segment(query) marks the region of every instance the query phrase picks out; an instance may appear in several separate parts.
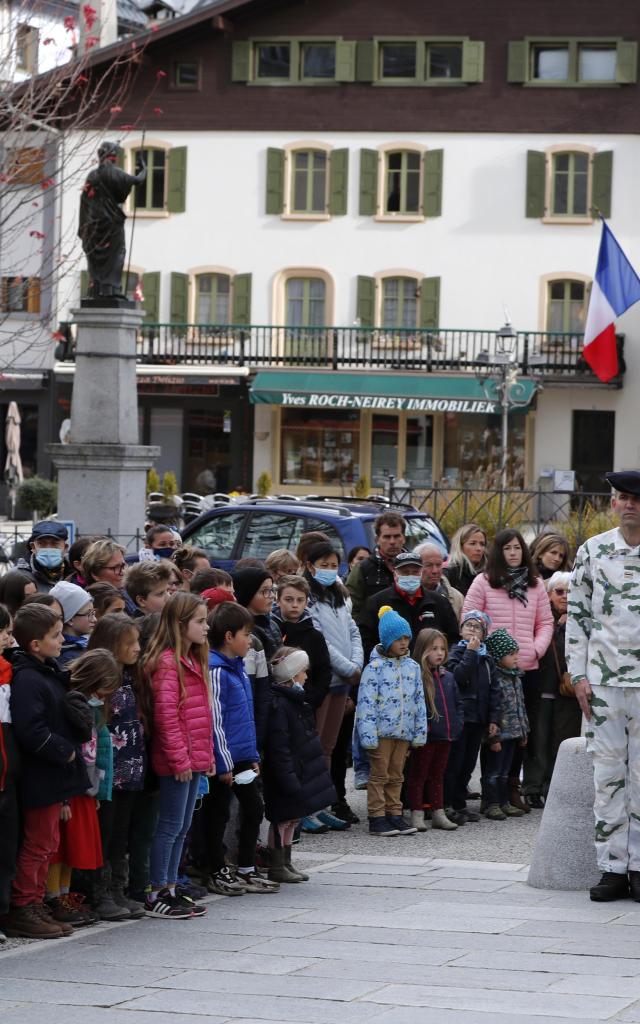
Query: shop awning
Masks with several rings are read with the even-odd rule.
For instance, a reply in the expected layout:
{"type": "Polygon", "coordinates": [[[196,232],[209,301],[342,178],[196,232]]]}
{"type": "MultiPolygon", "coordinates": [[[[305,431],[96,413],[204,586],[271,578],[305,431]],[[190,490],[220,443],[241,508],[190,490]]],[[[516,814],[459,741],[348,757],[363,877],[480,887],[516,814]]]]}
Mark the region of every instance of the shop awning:
{"type": "MultiPolygon", "coordinates": [[[[494,379],[479,380],[475,375],[444,376],[428,374],[396,375],[369,373],[321,373],[286,371],[258,372],[250,389],[250,400],[254,403],[282,405],[297,407],[396,410],[419,412],[498,413],[500,409],[498,382],[494,379]]],[[[511,400],[521,409],[528,407],[536,391],[535,381],[522,377],[511,387],[511,400]]]]}

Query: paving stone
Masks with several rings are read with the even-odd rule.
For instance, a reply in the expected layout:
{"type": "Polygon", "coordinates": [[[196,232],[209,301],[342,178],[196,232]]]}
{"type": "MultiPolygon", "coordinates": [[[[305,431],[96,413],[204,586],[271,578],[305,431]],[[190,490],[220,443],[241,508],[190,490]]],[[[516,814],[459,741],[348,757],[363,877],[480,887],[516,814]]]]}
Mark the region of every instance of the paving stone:
{"type": "Polygon", "coordinates": [[[152,985],[181,972],[168,967],[125,966],[111,963],[106,964],[98,959],[89,964],[83,958],[72,960],[39,959],[23,957],[13,958],[5,963],[0,960],[0,971],[1,985],[4,990],[4,979],[28,979],[113,986],[141,986],[152,985]]]}
{"type": "Polygon", "coordinates": [[[475,878],[453,877],[447,877],[443,878],[437,878],[429,885],[430,891],[441,890],[471,892],[497,892],[506,889],[509,883],[503,879],[492,880],[487,878],[481,879],[475,878]]]}
{"type": "Polygon", "coordinates": [[[240,974],[229,971],[225,972],[190,971],[184,972],[163,981],[159,981],[155,987],[197,992],[259,994],[305,999],[329,999],[333,1001],[348,1001],[356,999],[381,987],[382,981],[345,978],[334,978],[329,986],[322,978],[295,975],[277,976],[259,974],[261,958],[257,958],[254,963],[255,971],[253,975],[240,974]]]}
{"type": "Polygon", "coordinates": [[[451,878],[459,878],[500,879],[512,882],[526,882],[528,868],[514,870],[494,868],[490,865],[460,867],[457,862],[451,862],[450,866],[444,867],[434,867],[433,863],[424,869],[431,876],[451,878]]]}
{"type": "MultiPolygon", "coordinates": [[[[473,870],[478,868],[478,862],[473,860],[451,859],[433,858],[429,865],[434,868],[460,868],[473,870]]],[[[528,865],[519,863],[503,862],[482,862],[481,868],[485,870],[505,871],[516,871],[528,869],[528,865]]]]}
{"type": "Polygon", "coordinates": [[[400,1007],[389,1011],[383,1015],[375,1018],[377,1024],[567,1024],[567,1017],[545,1016],[505,1012],[487,1011],[478,1010],[470,1014],[468,1010],[460,1010],[424,1007],[400,1007]]]}
{"type": "Polygon", "coordinates": [[[76,983],[21,979],[2,979],[2,994],[5,998],[31,1002],[38,1002],[46,1004],[62,1004],[105,1007],[120,1004],[148,990],[140,988],[76,983]]]}
{"type": "Polygon", "coordinates": [[[574,923],[562,921],[533,921],[529,920],[516,925],[510,930],[509,934],[526,936],[546,936],[552,939],[558,939],[566,937],[570,939],[601,939],[605,945],[610,941],[632,942],[640,940],[640,930],[635,933],[630,929],[626,928],[622,929],[615,923],[594,923],[587,929],[576,929],[574,923]]]}
{"type": "Polygon", "coordinates": [[[323,866],[317,872],[318,876],[337,873],[344,874],[368,874],[372,872],[374,865],[378,873],[390,878],[394,876],[415,876],[424,872],[426,865],[422,860],[411,864],[398,863],[392,860],[385,864],[386,870],[382,870],[384,858],[367,859],[359,861],[344,860],[323,866]]]}
{"type": "Polygon", "coordinates": [[[456,967],[457,959],[437,967],[423,966],[417,974],[415,965],[394,963],[385,964],[361,962],[356,956],[352,961],[321,961],[316,965],[298,972],[300,977],[331,979],[332,986],[338,977],[365,979],[391,984],[398,983],[429,985],[451,988],[455,987],[528,991],[545,991],[556,981],[564,980],[562,973],[552,974],[526,972],[463,968],[456,967]]]}
{"type": "MultiPolygon", "coordinates": [[[[606,975],[616,977],[637,976],[638,966],[634,959],[621,960],[596,956],[566,955],[543,953],[514,953],[500,963],[505,971],[515,970],[548,972],[591,976],[606,975]]],[[[467,954],[455,963],[458,967],[491,968],[495,966],[495,959],[489,951],[475,951],[467,954]]]]}
{"type": "MultiPolygon", "coordinates": [[[[12,1010],[11,1017],[1,1019],[8,1024],[43,1024],[43,1020],[48,1024],[176,1024],[176,1016],[172,1013],[129,1010],[118,1007],[104,1008],[84,1006],[52,1005],[46,1007],[46,1016],[44,1016],[42,1004],[24,1004],[18,1009],[12,1010]]],[[[209,1015],[205,1018],[199,1015],[186,1014],[179,1017],[180,1024],[226,1024],[228,1017],[209,1015]]]]}
{"type": "MultiPolygon", "coordinates": [[[[593,905],[586,902],[582,907],[568,907],[557,906],[554,901],[540,905],[527,905],[525,913],[523,906],[513,902],[508,903],[502,899],[497,903],[473,903],[473,914],[483,913],[489,915],[498,912],[501,918],[509,916],[516,918],[525,917],[529,920],[548,920],[571,921],[591,924],[595,922],[608,923],[615,920],[618,912],[612,910],[610,905],[593,905]]],[[[436,900],[428,901],[428,897],[423,901],[422,899],[414,905],[414,909],[418,914],[424,910],[434,910],[438,904],[436,900]]],[[[446,902],[440,900],[445,907],[446,902]]]]}
{"type": "Polygon", "coordinates": [[[640,999],[640,978],[636,972],[635,976],[628,977],[592,975],[587,977],[574,975],[566,977],[555,982],[550,986],[549,991],[555,992],[602,996],[628,996],[635,1000],[640,999]]]}
{"type": "MultiPolygon", "coordinates": [[[[498,935],[492,934],[463,932],[437,932],[437,946],[445,951],[448,946],[452,951],[488,950],[499,952],[539,952],[546,951],[550,940],[546,937],[512,936],[508,933],[498,935]]],[[[382,928],[355,926],[337,926],[330,931],[330,941],[338,940],[359,943],[391,943],[395,945],[424,946],[426,942],[434,942],[431,938],[425,936],[423,931],[418,929],[382,928]]]]}
{"type": "MultiPolygon", "coordinates": [[[[202,1024],[207,1024],[206,1016],[248,1017],[282,1023],[287,1021],[304,1022],[308,1024],[361,1024],[377,1016],[383,1010],[380,1006],[367,1002],[342,1002],[323,999],[303,999],[261,995],[229,994],[216,994],[214,998],[210,992],[187,992],[157,991],[122,1007],[140,1010],[161,1010],[175,1014],[178,1021],[183,1013],[203,1014],[202,1024]]],[[[155,1024],[155,1018],[151,1016],[148,1024],[155,1024]]],[[[557,1000],[575,998],[556,996],[557,1000]]]]}
{"type": "Polygon", "coordinates": [[[335,871],[318,874],[317,880],[324,885],[375,887],[386,890],[399,889],[412,889],[425,888],[431,884],[431,880],[423,874],[415,872],[410,875],[394,874],[388,878],[384,875],[378,874],[365,874],[360,872],[352,874],[335,871]]]}
{"type": "MultiPolygon", "coordinates": [[[[451,958],[451,951],[423,946],[402,947],[384,943],[358,943],[357,956],[362,960],[380,962],[396,961],[417,964],[440,964],[451,958]]],[[[311,938],[300,940],[276,940],[269,943],[265,950],[270,956],[281,954],[287,956],[299,955],[320,958],[338,958],[354,956],[354,943],[311,938]]],[[[256,955],[260,955],[260,950],[256,949],[256,955]]]]}

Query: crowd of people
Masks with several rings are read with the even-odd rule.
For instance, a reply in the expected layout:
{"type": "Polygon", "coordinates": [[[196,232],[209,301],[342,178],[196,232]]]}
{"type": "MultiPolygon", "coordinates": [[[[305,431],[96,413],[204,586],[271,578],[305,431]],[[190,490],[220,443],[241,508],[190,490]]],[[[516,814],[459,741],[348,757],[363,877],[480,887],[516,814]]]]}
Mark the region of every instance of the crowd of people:
{"type": "Polygon", "coordinates": [[[8,937],[56,938],[93,923],[142,917],[183,920],[205,915],[204,895],[270,894],[309,877],[292,863],[292,849],[302,834],[350,829],[360,821],[347,800],[347,770],[353,766],[355,789],[367,789],[368,832],[373,836],[413,835],[430,827],[452,832],[481,818],[503,822],[543,805],[561,740],[580,733],[582,711],[567,684],[564,645],[570,553],[564,536],[545,532],[528,547],[518,530],[501,530],[488,546],[486,532],[472,523],[455,533],[448,559],[438,545],[428,541],[406,551],[406,522],[399,513],[385,510],[375,521],[375,547],[348,552],[348,575],[340,577],[340,554],[322,532],[304,534],[295,553],[279,548],[264,561],[243,558],[230,574],[211,566],[206,551],[182,545],[179,535],[163,526],[152,527],[135,559],[111,538],[83,537],[68,547],[66,527],[51,520],[35,524],[26,556],[0,582],[0,926],[8,937]],[[469,789],[478,760],[482,771],[479,811],[469,789]],[[237,827],[228,828],[234,798],[237,803],[237,827]]]}

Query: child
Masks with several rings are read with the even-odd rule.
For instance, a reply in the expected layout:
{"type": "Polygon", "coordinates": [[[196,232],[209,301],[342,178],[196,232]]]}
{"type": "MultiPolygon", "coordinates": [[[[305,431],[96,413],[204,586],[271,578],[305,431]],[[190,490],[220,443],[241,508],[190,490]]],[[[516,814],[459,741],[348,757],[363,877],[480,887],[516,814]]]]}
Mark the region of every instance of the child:
{"type": "Polygon", "coordinates": [[[269,553],[265,561],[264,566],[272,575],[276,587],[284,577],[298,574],[302,567],[295,554],[284,548],[279,548],[269,553]]]}
{"type": "Polygon", "coordinates": [[[487,614],[478,610],[470,610],[462,616],[461,639],[449,652],[448,667],[453,674],[462,697],[464,710],[464,725],[461,735],[451,748],[445,779],[445,812],[448,818],[459,826],[480,820],[480,815],[467,807],[467,788],[478,759],[482,737],[487,728],[491,735],[497,734],[500,717],[500,689],[493,661],[484,642],[492,622],[487,614]]]}
{"type": "Polygon", "coordinates": [[[361,744],[369,753],[371,766],[367,792],[370,835],[389,836],[416,834],[418,828],[409,825],[403,817],[401,794],[404,765],[410,748],[423,747],[427,740],[427,714],[420,668],[409,655],[412,627],[396,611],[385,605],[379,609],[379,630],[380,644],[375,648],[361,678],[356,715],[356,722],[361,744]]]}
{"type": "Polygon", "coordinates": [[[125,612],[126,604],[121,592],[108,582],[100,581],[87,586],[86,591],[93,600],[96,617],[98,621],[106,614],[121,614],[125,612]]]}
{"type": "Polygon", "coordinates": [[[310,591],[309,583],[300,575],[282,575],[277,586],[277,607],[274,611],[273,616],[281,631],[283,643],[304,650],[308,655],[310,664],[305,687],[305,700],[315,711],[319,709],[329,691],[332,670],[328,647],[323,634],[315,625],[307,610],[310,591]]]}
{"type": "Polygon", "coordinates": [[[196,572],[190,582],[189,589],[191,593],[201,594],[205,590],[210,588],[223,587],[234,593],[234,585],[231,575],[225,571],[217,568],[210,568],[203,570],[201,569],[196,572]]]}
{"type": "Polygon", "coordinates": [[[427,744],[411,753],[409,765],[408,793],[412,822],[419,832],[426,831],[424,808],[425,783],[427,788],[427,798],[431,808],[431,828],[454,830],[458,827],[449,820],[444,811],[444,798],[443,789],[445,772],[452,744],[460,735],[463,725],[463,704],[456,682],[451,673],[442,667],[446,661],[448,650],[447,637],[436,629],[424,629],[419,633],[414,646],[412,657],[421,667],[428,722],[427,744]]]}
{"type": "Polygon", "coordinates": [[[153,703],[152,765],[159,778],[160,799],[158,824],[151,849],[151,890],[145,901],[145,914],[152,917],[176,920],[205,915],[206,907],[197,905],[177,883],[184,840],[190,827],[202,772],[212,776],[215,771],[211,701],[208,680],[207,606],[195,595],[180,591],[164,606],[158,631],[145,652],[142,671],[151,683],[153,703]]]}
{"type": "Polygon", "coordinates": [[[209,859],[207,884],[210,891],[224,895],[273,892],[279,889],[277,883],[264,879],[255,869],[257,843],[263,815],[263,807],[258,780],[260,761],[257,744],[251,684],[244,668],[243,660],[250,647],[253,618],[247,610],[237,603],[223,602],[208,616],[210,653],[209,660],[214,716],[215,757],[218,773],[210,782],[209,794],[203,798],[201,812],[209,859]],[[240,815],[237,880],[225,864],[224,833],[229,817],[229,806],[232,792],[240,806],[240,815]],[[250,770],[256,774],[252,782],[244,784],[235,783],[233,777],[250,770]]]}
{"type": "Polygon", "coordinates": [[[136,563],[129,567],[125,576],[125,589],[137,609],[137,616],[142,616],[155,612],[161,612],[169,597],[169,585],[172,578],[172,570],[171,566],[161,561],[149,560],[136,563]]]}
{"type": "Polygon", "coordinates": [[[176,549],[171,557],[180,577],[180,584],[179,588],[189,592],[191,581],[199,571],[206,571],[210,569],[210,563],[207,554],[203,549],[186,545],[176,549]]]}
{"type": "Polygon", "coordinates": [[[73,660],[79,657],[86,649],[89,637],[96,624],[95,613],[91,596],[80,587],[72,583],[61,581],[54,586],[50,592],[50,596],[56,599],[62,607],[63,613],[63,643],[59,661],[60,665],[66,665],[73,660]]]}
{"type": "Polygon", "coordinates": [[[486,740],[487,748],[483,770],[483,794],[486,805],[486,817],[492,820],[504,820],[508,817],[520,817],[525,812],[509,803],[509,780],[512,761],[517,747],[526,747],[529,725],[525,707],[521,676],[518,667],[519,643],[504,629],[497,629],[487,638],[486,645],[497,666],[497,676],[501,693],[501,713],[499,733],[489,733],[486,740]]]}
{"type": "Polygon", "coordinates": [[[12,909],[0,923],[9,936],[33,938],[57,938],[72,931],[70,926],[54,922],[43,904],[49,861],[58,848],[60,836],[60,818],[63,802],[86,791],[90,783],[81,754],[82,733],[71,723],[67,710],[67,673],[60,669],[56,661],[62,647],[62,625],[59,615],[40,603],[19,609],[14,622],[14,636],[20,649],[12,653],[13,678],[11,686],[10,708],[14,732],[23,753],[21,788],[24,838],[17,860],[17,867],[12,889],[12,909]]]}
{"type": "Polygon", "coordinates": [[[277,651],[271,666],[274,681],[269,712],[264,767],[264,779],[266,814],[270,824],[269,834],[270,862],[268,877],[275,882],[294,883],[309,880],[307,875],[293,868],[291,861],[291,847],[295,828],[301,818],[335,802],[335,791],[330,779],[321,743],[315,726],[313,709],[306,703],[304,690],[309,662],[307,654],[303,651],[284,646],[277,651]]]}
{"type": "Polygon", "coordinates": [[[164,559],[158,564],[165,566],[169,572],[169,580],[167,586],[167,594],[170,597],[179,590],[188,590],[188,587],[183,586],[182,574],[176,565],[171,561],[164,559]]]}
{"type": "Polygon", "coordinates": [[[91,737],[82,745],[82,754],[91,784],[86,793],[72,797],[63,807],[60,829],[60,845],[50,864],[47,882],[46,906],[54,920],[68,923],[75,927],[97,923],[98,918],[83,906],[83,896],[70,892],[72,869],[95,872],[103,865],[102,847],[96,800],[107,800],[111,797],[109,776],[112,772],[112,758],[110,738],[104,719],[105,701],[107,712],[109,698],[120,686],[120,671],[112,653],[99,649],[84,653],[70,665],[70,684],[74,691],[84,696],[91,708],[92,722],[91,737]]]}
{"type": "MultiPolygon", "coordinates": [[[[0,918],[8,913],[10,904],[11,882],[15,872],[18,841],[18,810],[16,784],[19,771],[19,760],[17,746],[12,732],[10,705],[12,670],[11,663],[0,653],[0,857],[0,918]]],[[[5,605],[0,605],[0,650],[3,652],[12,647],[12,619],[5,605]]],[[[6,938],[0,930],[0,942],[6,938]]]]}
{"type": "Polygon", "coordinates": [[[7,609],[13,618],[26,597],[37,593],[37,588],[35,582],[23,573],[17,570],[12,570],[0,578],[0,601],[7,609]]]}

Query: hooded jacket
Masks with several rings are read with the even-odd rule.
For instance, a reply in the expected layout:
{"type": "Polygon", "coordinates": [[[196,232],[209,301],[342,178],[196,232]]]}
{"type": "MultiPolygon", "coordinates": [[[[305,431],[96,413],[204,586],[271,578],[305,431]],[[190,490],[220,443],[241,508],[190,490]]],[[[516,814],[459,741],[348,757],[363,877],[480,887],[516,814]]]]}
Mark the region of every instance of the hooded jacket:
{"type": "Polygon", "coordinates": [[[350,677],[361,671],[364,661],[362,643],[359,631],[345,603],[341,604],[334,603],[331,593],[327,593],[326,600],[312,600],[309,606],[309,613],[314,625],[324,636],[329,654],[331,669],[330,690],[336,692],[348,692],[351,686],[350,677]]]}
{"type": "Polygon", "coordinates": [[[453,742],[459,738],[464,724],[464,714],[462,698],[453,674],[442,667],[432,672],[434,684],[434,701],[438,718],[433,717],[427,705],[428,731],[428,742],[445,741],[453,742]]]}
{"type": "Polygon", "coordinates": [[[218,651],[212,650],[209,655],[209,669],[211,678],[215,759],[218,774],[230,772],[238,765],[244,762],[256,763],[260,760],[257,747],[252,687],[241,657],[230,658],[218,651]]]}
{"type": "Polygon", "coordinates": [[[273,616],[281,631],[283,644],[304,650],[309,658],[310,665],[305,686],[305,699],[315,710],[319,708],[329,691],[332,674],[331,660],[326,640],[321,630],[316,627],[312,618],[307,611],[295,622],[282,620],[278,610],[273,616]]]}
{"type": "Polygon", "coordinates": [[[28,558],[21,557],[17,560],[15,568],[30,579],[37,587],[38,592],[47,593],[59,582],[65,578],[68,567],[64,559],[56,570],[49,570],[38,564],[35,558],[35,554],[31,554],[28,558]]]}
{"type": "Polygon", "coordinates": [[[465,642],[461,641],[449,651],[448,666],[456,681],[462,697],[464,722],[485,725],[499,722],[501,707],[500,689],[494,661],[488,653],[482,654],[478,651],[470,650],[465,642]]]}
{"type": "Polygon", "coordinates": [[[376,749],[381,738],[388,738],[408,741],[414,747],[423,746],[427,740],[427,714],[420,666],[408,655],[398,658],[389,657],[379,645],[373,651],[370,660],[361,677],[356,714],[356,723],[361,746],[367,749],[376,749]]]}
{"type": "Polygon", "coordinates": [[[521,677],[518,672],[507,672],[498,666],[497,675],[501,693],[501,705],[500,732],[497,739],[501,740],[522,739],[529,733],[529,724],[525,706],[521,677]]]}
{"type": "Polygon", "coordinates": [[[152,742],[152,763],[154,771],[161,776],[175,775],[185,771],[208,772],[214,769],[213,727],[208,680],[204,679],[199,664],[193,664],[186,657],[181,660],[185,697],[182,696],[174,650],[166,650],[161,654],[151,680],[153,697],[154,727],[152,742]]]}

